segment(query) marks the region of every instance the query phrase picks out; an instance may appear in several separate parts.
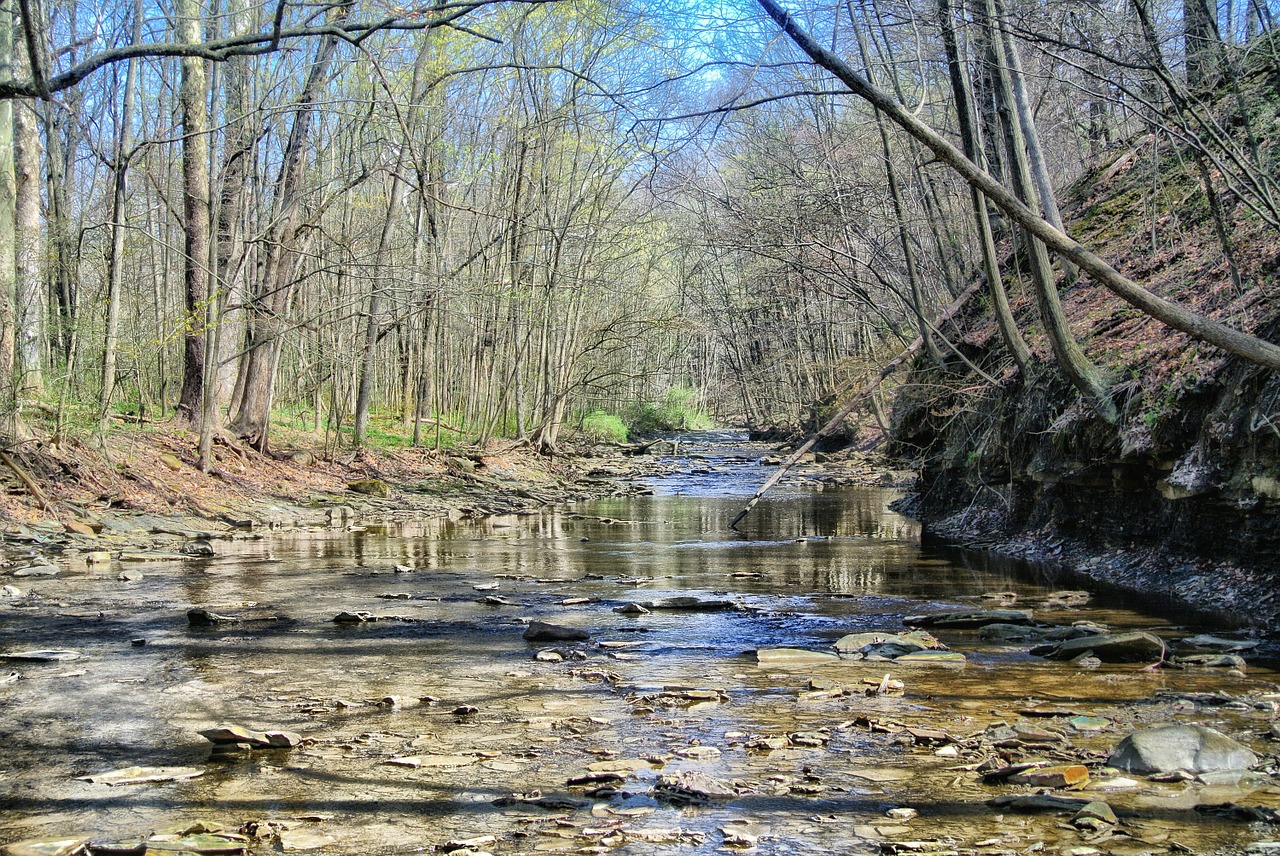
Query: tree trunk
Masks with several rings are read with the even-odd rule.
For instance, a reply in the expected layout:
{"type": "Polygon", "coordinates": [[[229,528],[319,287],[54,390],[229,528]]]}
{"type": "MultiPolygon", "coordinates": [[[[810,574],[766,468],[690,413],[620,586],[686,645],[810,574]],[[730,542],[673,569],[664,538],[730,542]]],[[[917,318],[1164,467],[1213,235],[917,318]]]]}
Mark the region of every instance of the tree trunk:
{"type": "MultiPolygon", "coordinates": [[[[986,200],[976,187],[970,186],[970,198],[981,252],[983,267],[996,318],[1004,343],[1020,372],[1024,372],[1032,355],[1014,320],[1001,274],[986,200]]],[[[939,0],[939,18],[965,155],[976,163],[982,163],[983,149],[970,97],[971,91],[960,57],[950,0],[939,0]]]]}
{"type": "MultiPolygon", "coordinates": [[[[208,286],[210,263],[210,200],[209,195],[207,82],[203,58],[185,56],[181,62],[181,103],[183,138],[182,158],[184,229],[184,301],[186,316],[184,343],[183,381],[178,406],[178,416],[195,426],[203,412],[205,336],[209,316],[208,286]]],[[[178,40],[193,44],[201,41],[199,8],[195,0],[178,0],[177,11],[178,40]]]]}
{"type": "MultiPolygon", "coordinates": [[[[111,242],[109,250],[101,391],[99,405],[99,431],[104,434],[108,429],[116,382],[121,280],[126,230],[124,223],[127,197],[127,176],[133,141],[133,127],[138,59],[132,59],[127,64],[125,86],[117,136],[113,156],[113,182],[114,188],[111,215],[111,242]]],[[[136,0],[134,10],[133,38],[135,43],[140,40],[142,24],[141,1],[136,0]]]]}
{"type": "MultiPolygon", "coordinates": [[[[1048,222],[1062,232],[1065,228],[1056,199],[1053,185],[1040,141],[1035,119],[1032,113],[1020,56],[1007,23],[1003,18],[1007,13],[1003,0],[994,0],[995,16],[994,22],[1005,56],[1008,79],[1018,122],[1022,132],[1025,149],[1043,215],[1048,222]]],[[[1069,283],[1074,282],[1079,274],[1068,261],[1063,266],[1069,283]]]]}
{"type": "Polygon", "coordinates": [[[390,252],[392,235],[399,221],[408,187],[404,174],[409,164],[415,130],[426,83],[426,63],[434,52],[429,35],[424,37],[415,62],[411,87],[410,111],[402,129],[405,138],[401,141],[392,174],[392,185],[374,262],[374,277],[368,310],[353,428],[353,443],[357,451],[365,449],[376,361],[377,344],[380,337],[384,284],[391,279],[390,252]]]}
{"type": "Polygon", "coordinates": [[[861,75],[816,41],[774,0],[757,0],[793,41],[816,63],[837,77],[855,94],[877,107],[990,199],[1013,219],[1045,243],[1052,250],[1069,259],[1095,278],[1097,282],[1146,314],[1197,339],[1213,344],[1256,364],[1280,371],[1280,347],[1190,311],[1177,304],[1153,294],[1121,274],[1093,252],[1050,224],[930,127],[886,93],[870,85],[861,75]]]}
{"type": "MultiPolygon", "coordinates": [[[[233,429],[261,452],[268,449],[275,371],[281,339],[286,329],[285,316],[291,301],[293,286],[292,271],[297,255],[295,244],[300,224],[306,147],[309,143],[317,96],[328,77],[328,71],[339,40],[334,36],[323,36],[319,43],[302,89],[292,108],[294,117],[277,180],[272,222],[263,253],[256,291],[249,304],[249,341],[241,366],[241,399],[233,423],[233,429]]],[[[339,14],[345,18],[350,9],[350,3],[338,7],[339,14]]]]}
{"type": "Polygon", "coordinates": [[[1224,50],[1217,22],[1217,4],[1212,0],[1183,0],[1184,45],[1186,61],[1186,77],[1188,86],[1193,94],[1204,94],[1219,83],[1224,59],[1224,50]]]}
{"type": "MultiPolygon", "coordinates": [[[[1045,245],[1024,226],[1023,233],[1037,305],[1057,364],[1099,417],[1114,425],[1117,415],[1108,390],[1097,370],[1083,353],[1070,330],[1057,290],[1054,273],[1045,245]]],[[[1036,192],[1026,148],[1026,140],[1013,92],[1013,72],[1003,39],[998,32],[992,32],[990,38],[998,100],[1014,192],[1033,212],[1037,207],[1036,192]]],[[[985,0],[989,20],[995,23],[1000,15],[996,0],[985,0]]]]}
{"type": "MultiPolygon", "coordinates": [[[[925,309],[925,301],[912,240],[907,227],[905,208],[896,168],[893,162],[889,135],[880,111],[875,110],[875,120],[880,139],[882,156],[899,239],[909,284],[911,308],[916,320],[918,332],[924,342],[924,351],[935,365],[942,365],[943,358],[930,329],[925,309]]],[[[861,28],[854,18],[853,23],[856,37],[868,80],[873,82],[870,56],[861,28]]],[[[849,9],[850,18],[854,17],[851,3],[849,9]]]]}
{"type": "MultiPolygon", "coordinates": [[[[20,432],[15,364],[16,324],[15,300],[16,296],[16,193],[14,168],[13,101],[0,98],[0,445],[6,445],[18,438],[20,432]]],[[[14,6],[12,0],[0,0],[0,80],[12,79],[13,74],[13,48],[14,6]]]]}
{"type": "Polygon", "coordinates": [[[19,373],[17,393],[22,397],[40,397],[45,389],[43,366],[46,303],[43,286],[42,269],[44,256],[41,217],[40,141],[34,101],[16,101],[14,108],[17,248],[16,253],[16,301],[17,341],[16,368],[19,373]]]}

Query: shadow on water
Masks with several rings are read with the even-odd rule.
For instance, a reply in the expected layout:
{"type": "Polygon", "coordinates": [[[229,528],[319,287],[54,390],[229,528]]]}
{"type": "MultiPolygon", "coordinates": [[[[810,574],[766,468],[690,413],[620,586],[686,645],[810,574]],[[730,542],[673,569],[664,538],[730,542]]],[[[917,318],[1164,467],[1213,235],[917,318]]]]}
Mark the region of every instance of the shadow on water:
{"type": "MultiPolygon", "coordinates": [[[[1107,665],[1090,671],[1029,656],[1026,646],[983,643],[973,631],[937,631],[939,638],[969,660],[959,669],[842,660],[761,669],[752,651],[786,646],[823,652],[847,632],[900,629],[906,614],[997,605],[983,594],[1006,592],[1047,620],[1191,633],[1202,619],[1098,589],[1090,603],[1066,610],[1045,604],[1053,588],[1082,585],[1052,570],[921,541],[918,524],[886,509],[895,492],[878,488],[828,488],[794,479],[763,500],[738,534],[726,525],[770,470],[755,463],[767,450],[722,433],[684,441],[680,455],[659,460],[652,496],[616,498],[479,521],[425,520],[355,532],[277,532],[259,541],[224,542],[210,562],[149,564],[141,581],[120,582],[117,569],[28,582],[29,596],[0,607],[0,652],[42,648],[73,649],[76,661],[6,664],[0,686],[0,843],[39,836],[140,834],[198,814],[234,826],[271,817],[323,833],[326,854],[407,852],[451,839],[494,833],[496,853],[584,846],[586,826],[685,831],[690,852],[715,852],[724,823],[752,820],[770,828],[759,852],[872,853],[888,807],[909,806],[921,813],[897,837],[999,842],[1009,849],[1081,847],[1080,836],[1053,818],[1001,819],[983,801],[1009,789],[988,787],[928,746],[910,747],[867,724],[881,720],[974,735],[995,722],[1019,722],[1022,708],[1046,701],[1117,723],[1111,731],[1070,735],[1079,750],[1105,755],[1121,730],[1170,713],[1153,700],[1161,691],[1256,693],[1274,686],[1270,669],[1251,667],[1248,677],[1107,665]],[[493,805],[495,799],[534,792],[583,799],[565,783],[602,759],[664,758],[665,771],[695,769],[737,785],[744,793],[726,805],[675,807],[645,795],[662,769],[640,763],[617,797],[580,810],[493,805]],[[199,730],[223,723],[298,731],[307,743],[289,752],[257,752],[245,763],[212,766],[199,730]],[[200,779],[112,788],[75,777],[133,765],[209,767],[200,779]],[[734,601],[735,609],[621,614],[616,608],[676,596],[734,601]],[[587,631],[589,643],[527,643],[521,632],[535,618],[587,631]],[[747,751],[750,738],[808,731],[827,735],[826,747],[747,751]],[[237,620],[209,627],[192,627],[185,613],[196,605],[237,620]],[[888,671],[907,685],[902,696],[866,696],[888,671]],[[671,687],[719,690],[711,702],[662,694],[671,687]],[[367,612],[365,624],[336,624],[339,612],[367,612]],[[545,647],[561,661],[533,659],[545,647]],[[826,696],[813,686],[849,688],[826,696]],[[387,764],[408,757],[420,767],[387,764]]],[[[1127,829],[1136,836],[1150,826],[1202,853],[1226,852],[1246,828],[1188,811],[1188,785],[1153,785],[1116,803],[1141,808],[1127,829]]],[[[1240,732],[1266,730],[1267,711],[1190,708],[1176,714],[1240,732]]],[[[632,841],[615,852],[651,853],[657,845],[632,841]]]]}

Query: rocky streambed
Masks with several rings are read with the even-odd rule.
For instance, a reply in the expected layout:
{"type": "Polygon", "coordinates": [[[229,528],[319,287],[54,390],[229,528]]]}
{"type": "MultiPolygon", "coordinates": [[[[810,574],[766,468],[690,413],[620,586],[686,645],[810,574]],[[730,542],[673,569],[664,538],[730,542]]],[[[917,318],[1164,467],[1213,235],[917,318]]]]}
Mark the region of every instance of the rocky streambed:
{"type": "Polygon", "coordinates": [[[740,536],[725,527],[761,474],[757,448],[693,446],[660,461],[651,496],[617,497],[476,519],[432,519],[267,531],[254,538],[177,538],[150,563],[47,556],[13,563],[0,604],[0,841],[10,853],[456,852],[707,853],[1262,853],[1280,849],[1274,725],[1280,700],[1270,640],[1063,585],[1044,572],[920,545],[917,524],[885,509],[894,490],[796,482],[760,505],[740,536]],[[58,571],[13,576],[23,566],[58,571]]]}

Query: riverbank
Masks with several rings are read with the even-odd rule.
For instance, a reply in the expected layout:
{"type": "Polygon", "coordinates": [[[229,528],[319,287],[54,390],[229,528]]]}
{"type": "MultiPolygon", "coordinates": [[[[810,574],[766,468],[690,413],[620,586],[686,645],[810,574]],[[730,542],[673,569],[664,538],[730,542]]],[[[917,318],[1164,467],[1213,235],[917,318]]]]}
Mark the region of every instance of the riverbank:
{"type": "Polygon", "coordinates": [[[626,491],[627,466],[593,457],[548,458],[512,443],[440,451],[406,448],[324,458],[321,450],[302,447],[267,456],[243,447],[218,444],[216,465],[207,473],[198,470],[195,437],[182,431],[127,432],[110,437],[104,449],[73,439],[62,444],[30,443],[9,452],[12,463],[0,476],[7,489],[0,498],[4,540],[23,549],[57,553],[69,558],[95,551],[178,549],[193,538],[251,537],[263,529],[355,526],[362,520],[422,517],[482,517],[626,491]]]}
{"type": "MultiPolygon", "coordinates": [[[[413,519],[472,518],[525,513],[544,506],[647,492],[643,479],[704,468],[698,458],[667,457],[675,450],[668,441],[646,446],[584,445],[558,458],[537,454],[525,445],[508,441],[442,450],[407,448],[325,457],[322,450],[301,445],[269,456],[226,443],[217,445],[216,465],[207,473],[198,470],[194,436],[173,430],[120,433],[109,438],[105,449],[72,439],[61,444],[30,443],[10,451],[11,464],[0,465],[0,544],[12,565],[34,558],[82,565],[92,553],[175,555],[197,540],[251,538],[282,529],[343,528],[413,519]]],[[[793,477],[831,485],[882,484],[895,478],[880,455],[850,451],[808,460],[793,477]]]]}

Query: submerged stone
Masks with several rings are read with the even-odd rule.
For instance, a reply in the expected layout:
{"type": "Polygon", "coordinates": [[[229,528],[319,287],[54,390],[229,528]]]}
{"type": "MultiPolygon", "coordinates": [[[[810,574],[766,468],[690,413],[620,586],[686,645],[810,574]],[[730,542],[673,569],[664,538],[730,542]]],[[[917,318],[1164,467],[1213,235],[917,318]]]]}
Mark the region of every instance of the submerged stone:
{"type": "Polygon", "coordinates": [[[1253,649],[1261,644],[1259,640],[1247,639],[1231,639],[1205,634],[1187,637],[1174,644],[1178,650],[1188,650],[1215,653],[1236,653],[1253,649]]]}
{"type": "Polygon", "coordinates": [[[730,610],[738,607],[735,601],[707,599],[689,596],[672,597],[640,602],[638,605],[651,611],[656,610],[691,611],[697,612],[730,610]]]}
{"type": "Polygon", "coordinates": [[[1258,762],[1257,756],[1249,749],[1221,732],[1200,725],[1171,725],[1138,731],[1123,739],[1108,759],[1107,765],[1131,773],[1166,773],[1184,771],[1195,774],[1219,771],[1248,769],[1258,762]]]}
{"type": "Polygon", "coordinates": [[[5,660],[17,662],[56,662],[76,660],[81,656],[78,652],[69,650],[27,650],[0,654],[0,660],[5,660]]]}
{"type": "Polygon", "coordinates": [[[953,665],[962,665],[966,664],[966,658],[962,653],[950,651],[930,650],[919,650],[904,654],[895,658],[895,663],[907,663],[953,665]]]}
{"type": "Polygon", "coordinates": [[[205,770],[200,768],[180,767],[150,767],[134,766],[104,773],[80,777],[79,780],[97,784],[104,784],[112,786],[167,782],[195,778],[204,774],[205,770]]]}

